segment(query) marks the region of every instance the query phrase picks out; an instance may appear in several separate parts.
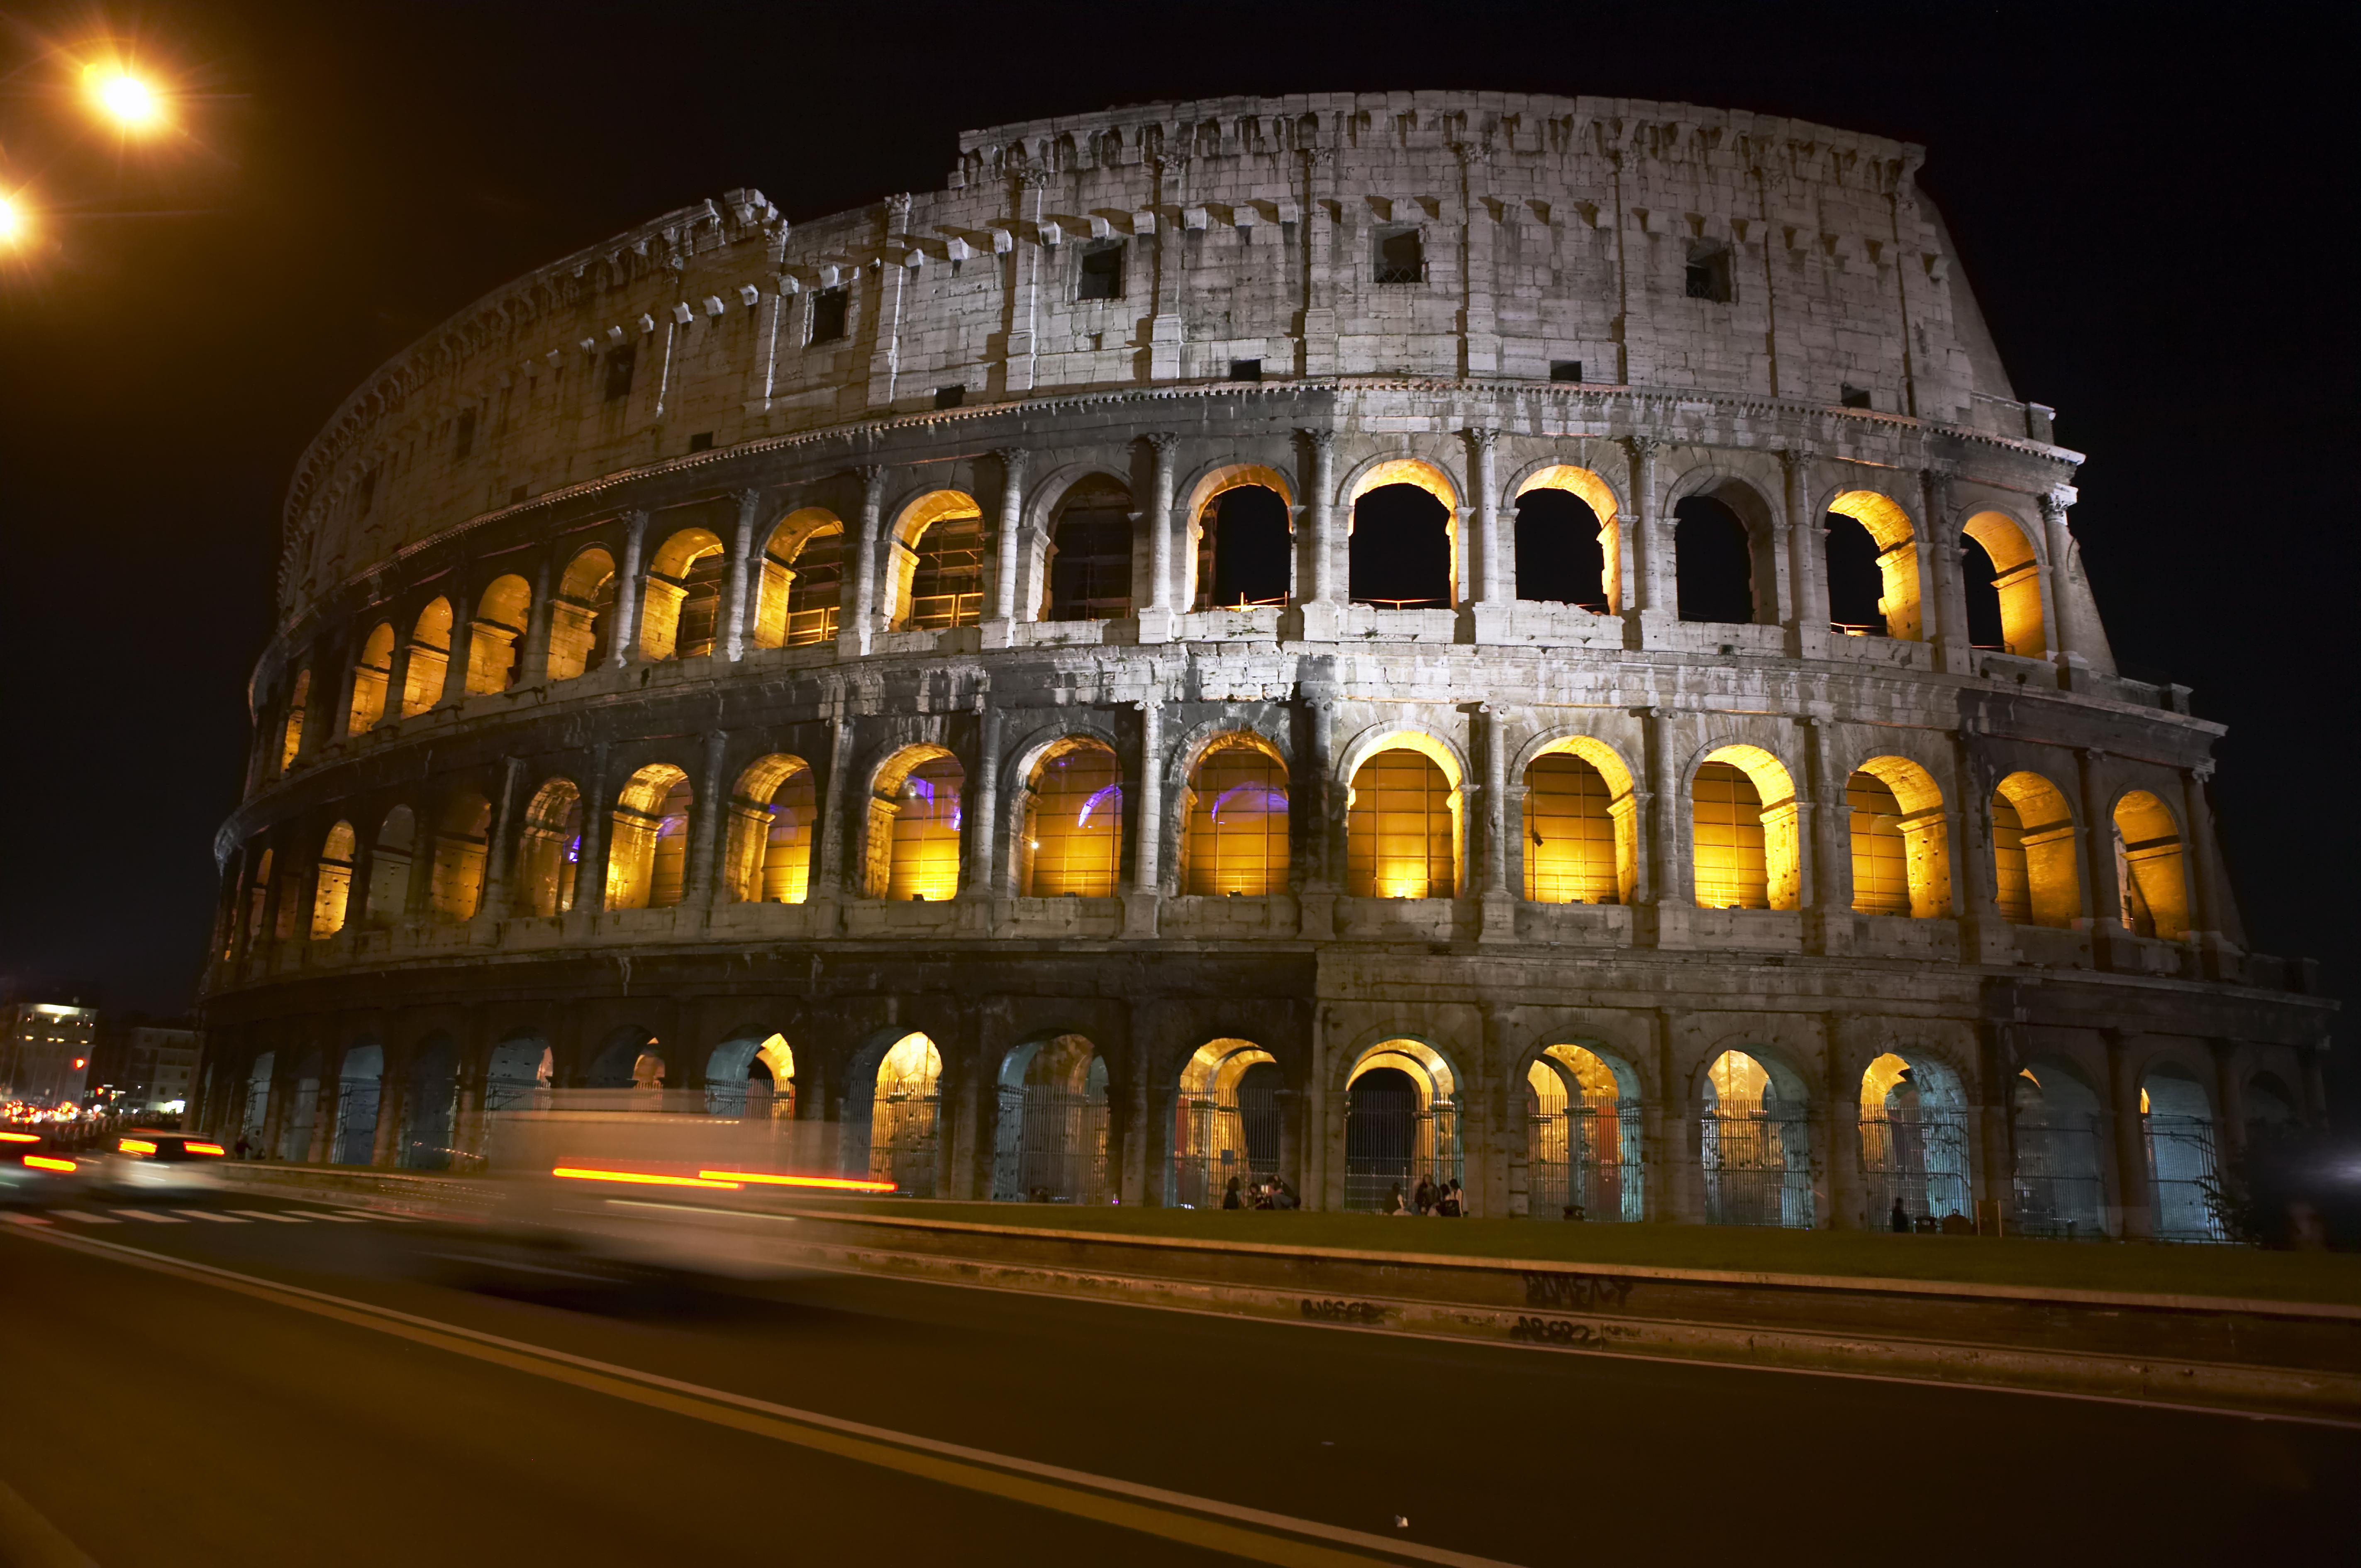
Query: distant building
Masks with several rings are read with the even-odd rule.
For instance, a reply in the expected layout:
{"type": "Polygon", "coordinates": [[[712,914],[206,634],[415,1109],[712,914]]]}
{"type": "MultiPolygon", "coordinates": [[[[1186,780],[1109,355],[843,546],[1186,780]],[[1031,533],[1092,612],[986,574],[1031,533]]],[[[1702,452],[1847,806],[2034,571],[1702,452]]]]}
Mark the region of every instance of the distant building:
{"type": "Polygon", "coordinates": [[[127,1112],[151,1111],[185,1102],[191,1092],[200,1038],[195,1028],[136,1025],[126,1030],[112,1053],[110,1083],[120,1091],[119,1105],[127,1112]]]}
{"type": "Polygon", "coordinates": [[[98,1010],[76,1005],[41,1003],[16,1003],[0,1014],[0,1101],[19,1101],[43,1106],[81,1101],[95,1045],[98,1010]]]}

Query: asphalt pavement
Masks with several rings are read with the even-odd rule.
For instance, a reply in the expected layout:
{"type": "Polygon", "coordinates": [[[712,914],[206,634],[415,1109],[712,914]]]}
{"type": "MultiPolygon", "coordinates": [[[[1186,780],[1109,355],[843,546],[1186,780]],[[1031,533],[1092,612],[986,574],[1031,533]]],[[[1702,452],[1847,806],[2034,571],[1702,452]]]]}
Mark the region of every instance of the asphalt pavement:
{"type": "MultiPolygon", "coordinates": [[[[2010,1393],[1454,1343],[1347,1328],[1273,1324],[819,1273],[751,1286],[700,1283],[481,1248],[463,1231],[247,1195],[200,1201],[78,1202],[0,1215],[0,1329],[12,1389],[0,1433],[0,1482],[97,1564],[817,1563],[1513,1562],[1524,1564],[1903,1557],[1915,1562],[2177,1561],[2350,1542],[2343,1522],[2361,1471],[2361,1431],[2010,1393]]],[[[0,1562],[38,1558],[10,1529],[0,1507],[0,1562]]]]}

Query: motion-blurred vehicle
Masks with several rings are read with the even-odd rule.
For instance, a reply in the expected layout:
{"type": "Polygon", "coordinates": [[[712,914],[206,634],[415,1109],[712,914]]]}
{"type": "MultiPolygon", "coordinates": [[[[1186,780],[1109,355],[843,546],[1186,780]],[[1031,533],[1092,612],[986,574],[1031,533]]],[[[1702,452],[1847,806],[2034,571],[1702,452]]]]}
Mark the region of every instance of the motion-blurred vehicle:
{"type": "Polygon", "coordinates": [[[120,1191],[156,1194],[189,1193],[213,1190],[220,1185],[216,1170],[226,1156],[223,1146],[197,1135],[162,1129],[136,1128],[118,1135],[113,1153],[98,1164],[97,1179],[120,1191]]]}
{"type": "Polygon", "coordinates": [[[33,1204],[53,1202],[77,1194],[92,1175],[90,1163],[61,1152],[41,1135],[11,1130],[0,1132],[0,1204],[33,1204]]]}

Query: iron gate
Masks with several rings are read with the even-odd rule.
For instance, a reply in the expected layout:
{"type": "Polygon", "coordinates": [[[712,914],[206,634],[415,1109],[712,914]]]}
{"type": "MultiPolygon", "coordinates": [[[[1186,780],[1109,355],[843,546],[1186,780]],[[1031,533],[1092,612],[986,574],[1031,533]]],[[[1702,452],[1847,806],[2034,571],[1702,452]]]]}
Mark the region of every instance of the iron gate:
{"type": "Polygon", "coordinates": [[[932,1197],[936,1190],[939,1099],[935,1095],[916,1096],[893,1095],[873,1102],[869,1176],[873,1180],[892,1180],[900,1194],[932,1197]]]}
{"type": "Polygon", "coordinates": [[[1108,1119],[1106,1100],[1055,1086],[1002,1087],[994,1165],[994,1198],[1095,1203],[1105,1200],[1108,1119]]]}
{"type": "Polygon", "coordinates": [[[1708,1112],[1702,1117],[1702,1157],[1708,1223],[1809,1228],[1814,1224],[1813,1197],[1807,1155],[1807,1125],[1804,1118],[1741,1112],[1708,1112]]]}
{"type": "Polygon", "coordinates": [[[1400,1081],[1381,1080],[1375,1071],[1356,1081],[1346,1095],[1345,1207],[1349,1211],[1381,1212],[1397,1184],[1406,1202],[1411,1198],[1421,1177],[1429,1177],[1441,1187],[1463,1176],[1454,1106],[1447,1101],[1435,1101],[1428,1111],[1420,1111],[1418,1091],[1404,1075],[1392,1075],[1400,1081]]]}
{"type": "Polygon", "coordinates": [[[1575,1218],[1569,1210],[1578,1206],[1583,1219],[1594,1222],[1638,1222],[1643,1215],[1642,1117],[1639,1106],[1578,1107],[1530,1113],[1527,1175],[1529,1213],[1536,1219],[1575,1218]]]}
{"type": "Polygon", "coordinates": [[[1898,1201],[1909,1217],[1972,1213],[1968,1179],[1968,1135],[1965,1113],[1955,1108],[1918,1106],[1861,1115],[1860,1124],[1866,1223],[1872,1229],[1883,1223],[1898,1201]]]}
{"type": "Polygon", "coordinates": [[[2155,1234],[2158,1240],[2186,1242],[2221,1242],[2226,1237],[2222,1213],[2223,1195],[2213,1124],[2207,1118],[2153,1114],[2144,1117],[2147,1168],[2156,1206],[2155,1234]]]}
{"type": "Polygon", "coordinates": [[[337,1123],[331,1160],[336,1164],[367,1165],[372,1162],[380,1094],[380,1081],[375,1078],[341,1080],[337,1102],[337,1123]]]}
{"type": "Polygon", "coordinates": [[[1235,1174],[1244,1182],[1247,1165],[1243,1123],[1237,1108],[1208,1098],[1183,1098],[1177,1110],[1175,1150],[1167,1186],[1167,1204],[1196,1208],[1219,1207],[1228,1179],[1235,1174]]]}
{"type": "Polygon", "coordinates": [[[2034,1236],[2095,1239],[2105,1235],[2099,1138],[2095,1116],[2070,1116],[2018,1121],[2015,1124],[2014,1220],[2019,1234],[2034,1236]]]}

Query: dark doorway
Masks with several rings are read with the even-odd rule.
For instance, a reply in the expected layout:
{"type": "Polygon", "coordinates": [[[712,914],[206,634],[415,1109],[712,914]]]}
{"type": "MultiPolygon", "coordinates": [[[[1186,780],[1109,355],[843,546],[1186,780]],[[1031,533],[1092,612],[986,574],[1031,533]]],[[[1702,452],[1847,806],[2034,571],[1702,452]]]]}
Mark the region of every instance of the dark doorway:
{"type": "Polygon", "coordinates": [[[1280,1117],[1278,1095],[1283,1085],[1283,1075],[1276,1063],[1263,1062],[1250,1066],[1240,1075],[1236,1093],[1249,1179],[1257,1182],[1278,1174],[1279,1162],[1280,1117]]]}
{"type": "Polygon", "coordinates": [[[1687,621],[1748,624],[1756,619],[1751,543],[1747,529],[1730,508],[1709,497],[1692,495],[1675,507],[1675,564],[1679,619],[1687,621]]]}
{"type": "Polygon", "coordinates": [[[1049,620],[1057,622],[1120,619],[1132,613],[1131,575],[1134,529],[1127,508],[1093,499],[1067,507],[1053,533],[1053,554],[1049,564],[1050,591],[1049,620]]]}
{"type": "Polygon", "coordinates": [[[1830,622],[1854,635],[1886,636],[1887,626],[1880,606],[1883,592],[1883,574],[1879,563],[1880,548],[1863,523],[1844,514],[1829,513],[1825,516],[1826,545],[1825,554],[1830,622]]]}
{"type": "Polygon", "coordinates": [[[1290,597],[1291,538],[1288,506],[1276,492],[1257,485],[1233,488],[1218,496],[1208,510],[1199,561],[1200,609],[1232,608],[1241,605],[1284,605],[1290,597]]]}
{"type": "Polygon", "coordinates": [[[1602,525],[1589,506],[1580,497],[1565,490],[1540,488],[1519,497],[1515,520],[1516,598],[1569,604],[1606,614],[1605,554],[1598,537],[1602,525]]]}
{"type": "Polygon", "coordinates": [[[1356,1079],[1348,1089],[1345,1125],[1346,1208],[1372,1212],[1383,1209],[1396,1186],[1406,1201],[1414,1190],[1419,1098],[1416,1084],[1405,1071],[1378,1067],[1356,1079]]]}
{"type": "Polygon", "coordinates": [[[1449,608],[1452,604],[1450,513],[1433,496],[1411,484],[1394,484],[1370,490],[1355,502],[1347,589],[1353,602],[1407,609],[1449,608]]]}
{"type": "Polygon", "coordinates": [[[1966,604],[1969,641],[1975,646],[1994,651],[2006,651],[2006,641],[1993,562],[1982,545],[1971,536],[1962,532],[1960,539],[1961,576],[1966,604]]]}

